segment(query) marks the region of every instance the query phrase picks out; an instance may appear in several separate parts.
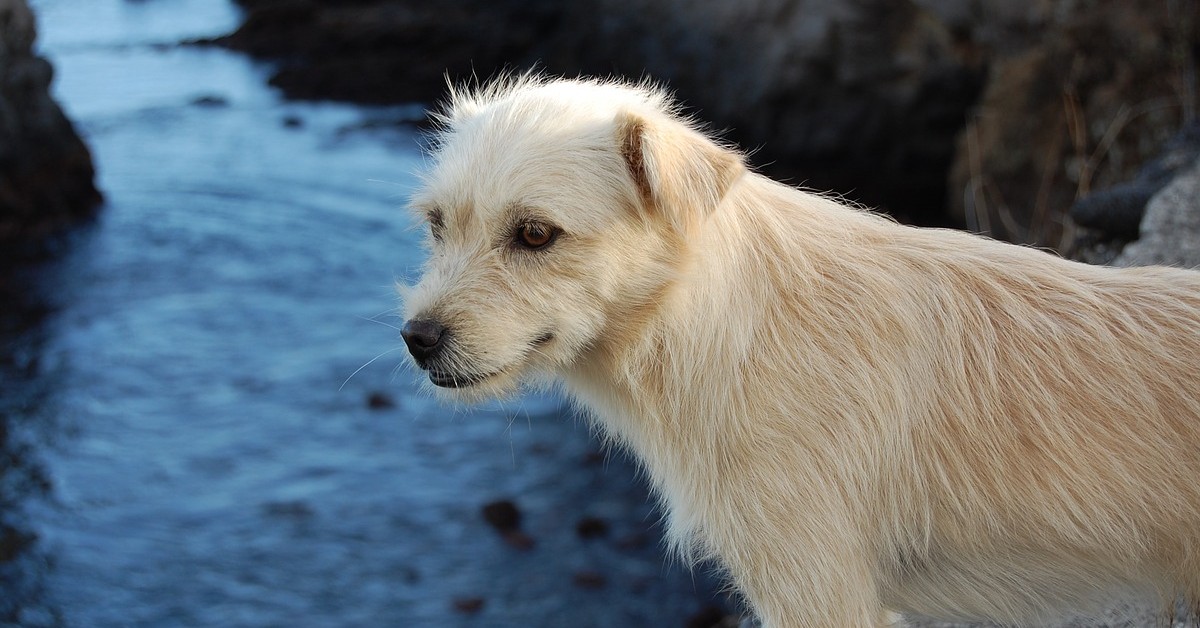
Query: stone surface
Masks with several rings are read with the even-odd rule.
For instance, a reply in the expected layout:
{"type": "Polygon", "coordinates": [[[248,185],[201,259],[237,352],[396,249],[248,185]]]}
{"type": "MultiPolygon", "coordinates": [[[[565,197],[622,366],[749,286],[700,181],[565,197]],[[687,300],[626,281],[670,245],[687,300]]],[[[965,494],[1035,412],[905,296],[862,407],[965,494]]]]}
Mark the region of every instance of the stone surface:
{"type": "Polygon", "coordinates": [[[1127,246],[1113,264],[1120,266],[1167,265],[1200,269],[1200,161],[1195,161],[1192,166],[1177,177],[1150,200],[1141,223],[1141,237],[1127,246]]]}
{"type": "Polygon", "coordinates": [[[49,63],[34,53],[33,46],[36,36],[34,16],[25,0],[0,0],[0,252],[6,254],[25,249],[46,237],[92,216],[102,197],[93,184],[94,171],[90,153],[48,91],[54,73],[49,63]]]}
{"type": "Polygon", "coordinates": [[[1168,142],[1161,152],[1142,167],[1133,179],[1092,193],[1077,200],[1071,207],[1070,215],[1078,225],[1099,231],[1108,237],[1127,241],[1137,239],[1146,206],[1153,196],[1183,171],[1191,167],[1200,157],[1200,120],[1194,120],[1168,142]]]}

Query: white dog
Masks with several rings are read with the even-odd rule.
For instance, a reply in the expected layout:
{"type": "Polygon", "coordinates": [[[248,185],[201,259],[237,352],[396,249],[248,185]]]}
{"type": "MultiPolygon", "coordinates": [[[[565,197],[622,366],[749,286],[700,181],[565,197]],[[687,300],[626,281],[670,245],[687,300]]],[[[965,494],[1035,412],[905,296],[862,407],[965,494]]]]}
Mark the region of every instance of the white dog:
{"type": "Polygon", "coordinates": [[[1200,602],[1200,273],[1166,268],[1119,269],[1089,266],[960,232],[911,228],[747,172],[741,154],[714,141],[681,117],[660,89],[609,82],[523,77],[452,93],[415,207],[431,225],[431,256],[421,282],[407,291],[405,342],[432,382],[464,400],[507,394],[532,375],[557,381],[595,417],[603,432],[638,455],[668,511],[669,537],[687,556],[719,559],[766,626],[827,628],[888,626],[890,611],[1014,622],[1044,621],[1061,611],[1088,611],[1119,596],[1150,596],[1154,603],[1200,602]]]}

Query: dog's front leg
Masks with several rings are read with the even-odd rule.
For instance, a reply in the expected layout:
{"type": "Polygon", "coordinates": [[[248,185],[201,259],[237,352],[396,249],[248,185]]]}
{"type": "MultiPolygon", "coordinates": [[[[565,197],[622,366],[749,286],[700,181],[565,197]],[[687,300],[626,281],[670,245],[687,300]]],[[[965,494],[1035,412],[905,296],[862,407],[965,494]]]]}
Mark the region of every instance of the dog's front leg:
{"type": "Polygon", "coordinates": [[[794,537],[789,551],[778,551],[780,546],[767,547],[765,552],[752,557],[742,553],[742,560],[730,560],[736,580],[756,612],[764,628],[901,628],[905,626],[898,615],[888,612],[882,607],[869,561],[838,542],[805,544],[809,551],[795,552],[794,537]]]}

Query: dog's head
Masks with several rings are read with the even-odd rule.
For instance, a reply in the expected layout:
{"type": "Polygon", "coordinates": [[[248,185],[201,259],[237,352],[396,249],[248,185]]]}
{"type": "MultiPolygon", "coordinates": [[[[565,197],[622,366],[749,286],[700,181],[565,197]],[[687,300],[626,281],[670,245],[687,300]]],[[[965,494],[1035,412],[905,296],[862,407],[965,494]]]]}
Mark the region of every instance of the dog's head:
{"type": "Polygon", "coordinates": [[[720,147],[678,116],[660,89],[607,82],[526,78],[451,95],[420,190],[413,197],[412,206],[429,224],[430,256],[419,283],[405,291],[404,339],[416,361],[435,385],[467,392],[468,397],[504,394],[527,373],[552,373],[572,365],[590,350],[631,332],[652,313],[682,267],[690,238],[745,169],[737,153],[720,147]]]}

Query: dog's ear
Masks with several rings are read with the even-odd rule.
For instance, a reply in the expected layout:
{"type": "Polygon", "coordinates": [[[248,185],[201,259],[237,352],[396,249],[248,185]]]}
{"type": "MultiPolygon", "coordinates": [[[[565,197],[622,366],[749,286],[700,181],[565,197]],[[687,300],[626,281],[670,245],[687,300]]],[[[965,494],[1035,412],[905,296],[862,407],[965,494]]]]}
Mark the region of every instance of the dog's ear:
{"type": "Polygon", "coordinates": [[[621,154],[640,197],[640,201],[647,211],[667,220],[682,233],[714,211],[730,187],[745,171],[741,157],[733,151],[720,147],[701,133],[678,121],[667,118],[652,119],[629,111],[618,113],[616,121],[617,139],[621,154]]]}

